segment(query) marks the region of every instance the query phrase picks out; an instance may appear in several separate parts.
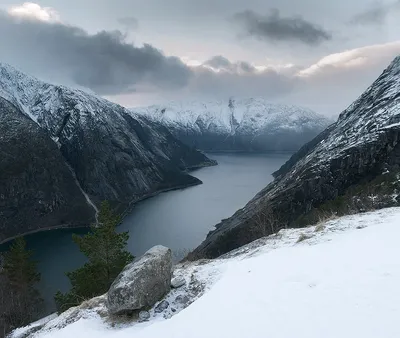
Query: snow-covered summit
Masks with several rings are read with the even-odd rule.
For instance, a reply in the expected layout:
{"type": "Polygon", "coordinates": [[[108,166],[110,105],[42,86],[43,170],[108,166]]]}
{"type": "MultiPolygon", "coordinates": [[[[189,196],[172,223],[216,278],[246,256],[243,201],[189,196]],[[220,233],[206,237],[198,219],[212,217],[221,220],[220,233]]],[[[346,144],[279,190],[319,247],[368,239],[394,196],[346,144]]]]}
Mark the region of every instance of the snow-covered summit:
{"type": "MultiPolygon", "coordinates": [[[[73,89],[66,86],[47,83],[27,74],[26,74],[7,64],[0,62],[0,96],[4,98],[15,105],[34,121],[43,127],[52,129],[51,122],[58,116],[64,116],[64,110],[73,108],[74,112],[79,114],[82,122],[88,117],[107,118],[107,113],[114,111],[124,111],[124,108],[107,100],[79,89],[73,89]]],[[[114,115],[109,117],[117,117],[114,115]]]]}
{"type": "Polygon", "coordinates": [[[131,109],[134,113],[143,115],[150,119],[161,123],[167,127],[179,138],[183,141],[199,147],[205,150],[236,150],[240,151],[297,150],[299,146],[312,138],[330,124],[331,120],[308,109],[295,106],[273,104],[261,98],[236,99],[232,98],[230,100],[206,102],[195,101],[187,102],[173,102],[163,105],[156,105],[148,107],[131,109]]]}
{"type": "Polygon", "coordinates": [[[340,115],[337,122],[328,130],[326,134],[307,155],[297,162],[292,169],[292,175],[306,166],[313,166],[318,172],[321,165],[328,165],[336,159],[345,156],[350,152],[358,148],[371,146],[391,130],[400,130],[400,55],[389,65],[375,82],[354,102],[344,111],[340,115]]]}

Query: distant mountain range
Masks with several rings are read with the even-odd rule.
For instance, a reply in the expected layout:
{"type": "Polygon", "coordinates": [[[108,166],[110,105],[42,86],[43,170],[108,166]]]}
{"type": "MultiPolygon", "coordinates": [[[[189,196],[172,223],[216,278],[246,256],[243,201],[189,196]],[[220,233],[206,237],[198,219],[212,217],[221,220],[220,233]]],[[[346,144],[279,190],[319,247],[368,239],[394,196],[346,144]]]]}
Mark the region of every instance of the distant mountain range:
{"type": "Polygon", "coordinates": [[[296,151],[304,144],[313,138],[333,122],[327,118],[308,109],[292,106],[272,104],[260,98],[238,99],[233,98],[227,101],[203,102],[193,102],[181,103],[173,102],[165,105],[161,105],[131,109],[135,115],[144,116],[152,121],[158,122],[165,126],[179,139],[190,146],[209,152],[213,151],[218,152],[224,151],[253,152],[296,151]]]}
{"type": "Polygon", "coordinates": [[[399,55],[372,85],[351,105],[341,113],[336,123],[332,125],[292,156],[290,160],[274,174],[275,180],[255,196],[253,200],[229,218],[216,225],[216,230],[209,233],[206,240],[193,252],[192,258],[207,257],[215,257],[260,237],[274,233],[285,227],[301,227],[335,216],[400,205],[400,57],[399,55]]]}
{"type": "Polygon", "coordinates": [[[125,212],[138,200],[164,190],[177,188],[202,183],[197,179],[187,174],[185,170],[215,164],[204,155],[180,142],[164,127],[139,116],[134,117],[127,109],[96,96],[82,91],[49,84],[27,75],[6,64],[0,64],[0,242],[17,235],[55,227],[86,226],[95,221],[96,210],[102,200],[108,200],[121,212],[125,212]]]}

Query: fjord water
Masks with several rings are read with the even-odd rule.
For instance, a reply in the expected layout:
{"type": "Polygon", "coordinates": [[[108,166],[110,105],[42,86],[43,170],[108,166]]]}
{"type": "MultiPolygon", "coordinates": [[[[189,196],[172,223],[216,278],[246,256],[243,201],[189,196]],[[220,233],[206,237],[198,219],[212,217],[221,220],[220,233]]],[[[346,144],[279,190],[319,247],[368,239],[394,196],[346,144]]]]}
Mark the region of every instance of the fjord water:
{"type": "MultiPolygon", "coordinates": [[[[252,197],[273,179],[271,175],[278,168],[289,158],[289,154],[273,154],[265,155],[243,154],[211,154],[210,157],[218,161],[218,166],[203,168],[190,173],[201,180],[204,184],[180,190],[167,192],[141,202],[134,209],[124,220],[123,224],[119,227],[119,231],[129,231],[130,236],[128,248],[133,254],[137,256],[142,254],[154,245],[161,244],[171,248],[179,258],[185,251],[194,248],[200,244],[210,230],[223,219],[229,217],[237,210],[244,206],[252,197]]],[[[37,233],[27,237],[29,248],[34,250],[39,269],[42,275],[40,290],[45,300],[49,311],[54,309],[53,296],[57,290],[67,291],[70,285],[64,273],[73,270],[82,265],[86,260],[71,239],[72,233],[83,234],[88,230],[80,229],[65,229],[37,233]]]]}

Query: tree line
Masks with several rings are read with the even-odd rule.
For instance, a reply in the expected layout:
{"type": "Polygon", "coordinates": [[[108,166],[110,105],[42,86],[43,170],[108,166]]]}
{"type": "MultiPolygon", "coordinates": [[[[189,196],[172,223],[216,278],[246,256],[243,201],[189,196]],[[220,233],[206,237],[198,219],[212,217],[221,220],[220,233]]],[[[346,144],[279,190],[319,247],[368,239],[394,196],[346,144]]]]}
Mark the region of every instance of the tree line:
{"type": "MultiPolygon", "coordinates": [[[[64,311],[71,307],[79,305],[86,300],[106,293],[114,280],[126,265],[132,261],[134,257],[125,249],[129,238],[128,232],[116,233],[116,227],[122,219],[114,213],[108,202],[103,202],[98,215],[98,224],[91,225],[89,233],[83,236],[73,235],[73,240],[78,246],[80,250],[87,258],[87,262],[81,267],[74,271],[66,273],[72,286],[69,292],[65,293],[57,292],[54,298],[59,313],[64,311]]],[[[21,237],[14,240],[7,252],[3,254],[0,265],[0,336],[6,334],[16,328],[25,326],[45,315],[44,303],[36,287],[41,278],[37,270],[37,263],[33,258],[33,252],[28,249],[25,238],[21,237]]]]}

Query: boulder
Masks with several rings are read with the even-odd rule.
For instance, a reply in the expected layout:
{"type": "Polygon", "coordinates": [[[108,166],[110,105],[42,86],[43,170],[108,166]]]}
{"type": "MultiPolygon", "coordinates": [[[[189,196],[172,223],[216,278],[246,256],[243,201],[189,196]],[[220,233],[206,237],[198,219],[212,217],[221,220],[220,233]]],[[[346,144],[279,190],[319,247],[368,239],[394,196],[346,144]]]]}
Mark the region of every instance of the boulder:
{"type": "Polygon", "coordinates": [[[120,314],[137,310],[146,309],[151,307],[168,293],[170,289],[172,268],[172,257],[171,250],[162,246],[155,246],[144,254],[141,258],[126,266],[112,284],[107,295],[107,305],[108,311],[112,314],[120,314]]]}
{"type": "Polygon", "coordinates": [[[171,282],[171,286],[174,288],[178,288],[186,284],[186,283],[185,279],[181,276],[176,276],[178,277],[173,278],[171,282]]]}

